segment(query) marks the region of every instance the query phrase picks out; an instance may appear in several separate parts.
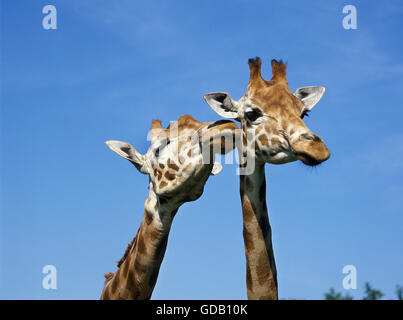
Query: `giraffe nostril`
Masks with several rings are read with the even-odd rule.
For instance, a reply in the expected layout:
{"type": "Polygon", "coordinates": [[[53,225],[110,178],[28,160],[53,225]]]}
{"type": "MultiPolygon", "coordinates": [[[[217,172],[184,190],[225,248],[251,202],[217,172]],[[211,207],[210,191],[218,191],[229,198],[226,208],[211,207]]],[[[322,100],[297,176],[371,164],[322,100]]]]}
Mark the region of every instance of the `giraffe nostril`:
{"type": "Polygon", "coordinates": [[[322,141],[320,137],[312,133],[311,134],[307,133],[303,133],[305,134],[301,134],[300,137],[301,140],[308,140],[316,142],[320,142],[322,141]]]}

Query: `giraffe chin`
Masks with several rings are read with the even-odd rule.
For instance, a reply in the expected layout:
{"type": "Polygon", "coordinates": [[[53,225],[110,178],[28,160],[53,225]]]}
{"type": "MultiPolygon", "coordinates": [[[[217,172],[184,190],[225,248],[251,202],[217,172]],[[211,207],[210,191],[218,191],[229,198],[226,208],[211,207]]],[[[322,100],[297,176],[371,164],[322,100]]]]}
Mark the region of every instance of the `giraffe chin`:
{"type": "Polygon", "coordinates": [[[298,141],[292,144],[293,152],[297,160],[301,160],[305,165],[313,167],[316,166],[329,159],[330,155],[330,151],[322,141],[319,137],[317,141],[307,140],[298,141]]]}
{"type": "Polygon", "coordinates": [[[328,159],[328,157],[324,159],[316,159],[311,156],[307,154],[298,154],[297,157],[298,160],[301,160],[301,162],[308,166],[314,167],[317,166],[328,159]]]}

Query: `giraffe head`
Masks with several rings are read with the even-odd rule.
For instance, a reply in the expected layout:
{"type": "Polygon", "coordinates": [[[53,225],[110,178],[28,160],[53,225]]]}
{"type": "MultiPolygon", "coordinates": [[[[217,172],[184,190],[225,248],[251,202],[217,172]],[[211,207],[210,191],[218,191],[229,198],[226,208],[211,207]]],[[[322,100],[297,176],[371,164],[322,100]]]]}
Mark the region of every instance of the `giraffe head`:
{"type": "Polygon", "coordinates": [[[261,58],[249,59],[250,77],[247,91],[241,99],[237,101],[232,100],[228,93],[220,92],[206,94],[204,98],[211,108],[224,118],[236,119],[242,123],[242,146],[247,148],[252,145],[255,149],[253,155],[257,161],[279,164],[299,160],[307,165],[314,166],[328,159],[331,154],[320,137],[308,129],[303,120],[321,98],[325,91],[325,87],[319,86],[305,87],[297,89],[293,94],[289,88],[286,77],[286,65],[281,61],[271,60],[272,76],[270,81],[264,80],[261,75],[261,58]]]}
{"type": "Polygon", "coordinates": [[[196,200],[203,192],[204,186],[209,176],[219,173],[222,167],[219,163],[214,163],[214,153],[227,153],[235,147],[235,133],[238,128],[236,124],[231,121],[221,121],[201,123],[189,115],[183,115],[177,121],[170,124],[167,129],[163,129],[159,120],[153,120],[151,127],[149,137],[151,141],[151,145],[147,152],[143,155],[134,149],[129,143],[111,140],[106,142],[107,146],[117,154],[133,163],[140,172],[149,176],[154,192],[162,199],[173,199],[175,203],[179,205],[185,202],[196,200]],[[223,141],[227,143],[222,146],[223,141]],[[233,143],[228,144],[228,140],[233,143]]]}

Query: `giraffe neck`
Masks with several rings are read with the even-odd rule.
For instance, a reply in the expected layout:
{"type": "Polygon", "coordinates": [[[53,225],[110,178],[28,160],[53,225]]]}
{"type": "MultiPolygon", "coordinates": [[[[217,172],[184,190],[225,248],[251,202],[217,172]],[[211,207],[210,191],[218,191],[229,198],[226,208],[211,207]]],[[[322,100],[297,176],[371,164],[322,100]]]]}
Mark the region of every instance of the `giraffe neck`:
{"type": "MultiPolygon", "coordinates": [[[[240,193],[242,205],[243,221],[243,232],[246,260],[246,269],[247,291],[248,299],[278,299],[277,275],[273,250],[272,243],[271,227],[269,221],[266,202],[266,187],[264,167],[264,163],[256,163],[252,174],[246,175],[240,175],[240,193]]],[[[247,166],[247,162],[242,165],[247,166]]]]}
{"type": "Polygon", "coordinates": [[[144,206],[144,214],[143,219],[136,236],[126,250],[124,257],[118,263],[118,271],[114,274],[109,276],[106,283],[102,294],[101,299],[112,299],[141,300],[150,298],[156,283],[160,267],[165,253],[170,229],[173,218],[178,209],[179,204],[173,204],[163,199],[157,197],[153,189],[152,183],[149,184],[149,195],[144,206]]]}

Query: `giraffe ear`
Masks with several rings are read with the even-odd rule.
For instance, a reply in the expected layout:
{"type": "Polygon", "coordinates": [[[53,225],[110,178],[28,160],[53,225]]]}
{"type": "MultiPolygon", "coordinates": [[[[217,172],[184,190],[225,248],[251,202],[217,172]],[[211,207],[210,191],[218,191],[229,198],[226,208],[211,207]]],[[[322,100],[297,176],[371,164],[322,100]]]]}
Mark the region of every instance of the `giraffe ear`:
{"type": "Polygon", "coordinates": [[[302,114],[311,110],[319,101],[322,97],[325,92],[325,87],[321,86],[311,86],[309,87],[305,87],[299,88],[295,91],[294,95],[304,103],[304,107],[302,111],[301,109],[301,114],[302,114]]]}
{"type": "Polygon", "coordinates": [[[135,166],[141,173],[148,174],[148,171],[146,165],[145,157],[135,150],[129,143],[118,141],[113,140],[109,140],[105,142],[106,144],[109,148],[120,156],[128,160],[134,164],[135,166]]]}
{"type": "Polygon", "coordinates": [[[224,92],[216,92],[210,93],[204,95],[203,97],[209,106],[218,114],[222,117],[230,119],[235,119],[239,121],[238,112],[238,107],[236,102],[232,100],[229,94],[224,92]]]}

